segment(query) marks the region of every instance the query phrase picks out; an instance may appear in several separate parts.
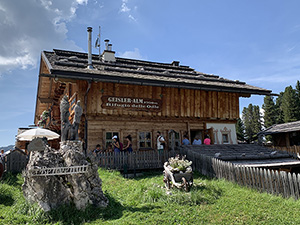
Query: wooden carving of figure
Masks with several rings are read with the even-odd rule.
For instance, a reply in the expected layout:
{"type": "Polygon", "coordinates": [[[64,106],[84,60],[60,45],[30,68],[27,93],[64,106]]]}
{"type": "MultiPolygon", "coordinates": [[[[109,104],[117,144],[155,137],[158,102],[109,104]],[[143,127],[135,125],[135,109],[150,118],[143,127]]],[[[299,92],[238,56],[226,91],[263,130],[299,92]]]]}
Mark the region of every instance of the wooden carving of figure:
{"type": "Polygon", "coordinates": [[[72,127],[71,132],[71,140],[78,140],[78,131],[81,118],[82,114],[83,114],[83,110],[81,106],[80,105],[80,100],[78,100],[75,106],[74,111],[75,112],[74,115],[72,127]]]}
{"type": "Polygon", "coordinates": [[[171,146],[170,146],[172,151],[176,150],[175,149],[175,144],[176,146],[175,139],[175,132],[173,129],[169,131],[169,134],[171,134],[171,139],[170,137],[171,142],[171,146]]]}
{"type": "Polygon", "coordinates": [[[65,141],[68,140],[70,135],[69,136],[71,125],[69,119],[70,114],[69,111],[69,104],[68,97],[66,94],[62,99],[60,104],[61,120],[61,141],[65,141]]]}

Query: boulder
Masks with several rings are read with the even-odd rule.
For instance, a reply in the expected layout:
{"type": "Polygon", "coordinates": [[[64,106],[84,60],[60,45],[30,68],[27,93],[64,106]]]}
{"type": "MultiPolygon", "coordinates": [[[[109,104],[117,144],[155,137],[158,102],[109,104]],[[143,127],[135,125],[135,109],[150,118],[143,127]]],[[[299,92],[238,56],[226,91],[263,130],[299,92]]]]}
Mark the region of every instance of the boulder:
{"type": "Polygon", "coordinates": [[[26,169],[23,174],[24,178],[24,183],[22,187],[25,198],[30,202],[37,202],[40,207],[45,211],[48,211],[62,205],[69,204],[75,204],[76,208],[80,210],[84,210],[88,204],[92,204],[98,207],[106,207],[108,204],[108,200],[104,195],[102,189],[102,182],[97,172],[98,168],[96,164],[93,163],[93,160],[86,158],[82,151],[82,143],[79,141],[67,141],[61,142],[61,146],[59,150],[52,149],[48,146],[45,147],[44,151],[34,151],[30,152],[30,158],[26,169]]]}

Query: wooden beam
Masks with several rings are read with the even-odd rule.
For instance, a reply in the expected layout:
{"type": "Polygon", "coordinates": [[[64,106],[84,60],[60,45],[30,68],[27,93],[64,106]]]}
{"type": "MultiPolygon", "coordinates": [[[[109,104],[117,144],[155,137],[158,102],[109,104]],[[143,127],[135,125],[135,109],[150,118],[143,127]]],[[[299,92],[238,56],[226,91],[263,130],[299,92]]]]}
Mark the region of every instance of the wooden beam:
{"type": "Polygon", "coordinates": [[[39,101],[42,103],[52,103],[53,102],[53,98],[44,98],[38,97],[39,101]]]}
{"type": "Polygon", "coordinates": [[[240,97],[248,97],[246,98],[251,97],[251,94],[242,93],[241,92],[240,97]]]}

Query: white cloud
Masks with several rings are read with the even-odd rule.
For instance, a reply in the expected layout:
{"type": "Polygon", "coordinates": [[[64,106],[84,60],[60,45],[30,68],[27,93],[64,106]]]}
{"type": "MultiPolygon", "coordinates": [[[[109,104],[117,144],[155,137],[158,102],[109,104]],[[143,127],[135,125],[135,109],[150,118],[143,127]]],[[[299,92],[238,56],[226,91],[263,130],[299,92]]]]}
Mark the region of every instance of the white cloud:
{"type": "Polygon", "coordinates": [[[141,60],[143,60],[141,59],[146,60],[146,57],[142,56],[138,48],[134,48],[134,51],[125,51],[124,53],[118,52],[118,56],[124,58],[137,59],[141,60]]]}
{"type": "Polygon", "coordinates": [[[21,68],[25,69],[29,67],[36,67],[41,50],[50,50],[54,48],[60,48],[76,50],[81,50],[78,46],[75,45],[73,41],[67,40],[67,32],[66,23],[71,20],[76,16],[76,11],[79,5],[87,4],[88,0],[38,0],[23,0],[21,1],[12,0],[8,1],[1,1],[0,4],[0,60],[0,74],[14,69],[21,68]]]}
{"type": "Polygon", "coordinates": [[[136,22],[137,20],[130,14],[128,17],[132,20],[136,22]]]}
{"type": "Polygon", "coordinates": [[[137,6],[133,6],[133,10],[134,8],[133,12],[130,7],[128,5],[128,0],[122,0],[122,2],[121,7],[119,11],[120,13],[124,13],[128,15],[129,20],[136,22],[137,21],[135,17],[134,17],[132,13],[137,11],[137,6]]]}
{"type": "Polygon", "coordinates": [[[122,3],[121,7],[120,12],[128,12],[132,9],[128,8],[127,3],[129,1],[123,0],[122,3]]]}
{"type": "Polygon", "coordinates": [[[77,3],[83,5],[83,4],[87,4],[88,2],[88,0],[77,0],[77,3]]]}

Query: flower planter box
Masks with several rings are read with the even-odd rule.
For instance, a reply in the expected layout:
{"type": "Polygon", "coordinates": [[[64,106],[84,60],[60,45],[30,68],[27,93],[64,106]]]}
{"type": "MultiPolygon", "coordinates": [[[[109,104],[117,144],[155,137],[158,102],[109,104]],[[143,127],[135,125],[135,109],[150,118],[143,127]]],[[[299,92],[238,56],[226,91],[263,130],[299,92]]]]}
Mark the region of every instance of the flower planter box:
{"type": "Polygon", "coordinates": [[[171,171],[168,166],[164,165],[164,180],[166,188],[169,189],[174,186],[178,188],[184,188],[185,191],[189,191],[191,186],[193,185],[193,176],[192,172],[187,172],[183,173],[177,172],[175,173],[171,172],[171,171]]]}

